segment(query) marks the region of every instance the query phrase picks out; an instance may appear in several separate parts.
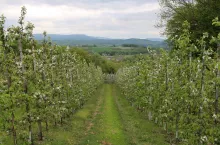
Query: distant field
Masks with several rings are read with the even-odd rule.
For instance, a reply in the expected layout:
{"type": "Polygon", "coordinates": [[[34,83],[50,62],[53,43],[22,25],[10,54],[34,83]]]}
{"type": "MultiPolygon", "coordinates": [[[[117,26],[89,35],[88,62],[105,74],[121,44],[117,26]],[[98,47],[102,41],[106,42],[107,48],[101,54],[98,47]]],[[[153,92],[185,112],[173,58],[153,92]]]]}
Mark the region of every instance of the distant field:
{"type": "Polygon", "coordinates": [[[85,47],[82,47],[86,50],[90,52],[97,53],[99,53],[101,55],[106,55],[110,56],[119,55],[131,55],[140,54],[144,54],[148,53],[148,51],[146,47],[131,47],[115,46],[117,47],[111,46],[89,46],[85,47]]]}
{"type": "Polygon", "coordinates": [[[108,52],[113,51],[113,47],[109,46],[99,46],[95,47],[82,47],[85,49],[89,51],[99,53],[104,52],[108,52]]]}

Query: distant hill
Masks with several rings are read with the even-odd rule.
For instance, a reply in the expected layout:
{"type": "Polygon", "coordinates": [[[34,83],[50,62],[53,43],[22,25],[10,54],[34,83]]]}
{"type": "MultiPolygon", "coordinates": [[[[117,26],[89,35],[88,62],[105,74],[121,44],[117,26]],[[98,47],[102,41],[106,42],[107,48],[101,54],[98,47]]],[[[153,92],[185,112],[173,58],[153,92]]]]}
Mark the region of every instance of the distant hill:
{"type": "MultiPolygon", "coordinates": [[[[91,40],[100,39],[98,38],[89,36],[82,34],[65,35],[55,34],[48,34],[48,36],[50,36],[52,40],[91,40]]],[[[41,34],[34,34],[35,39],[40,40],[44,39],[43,38],[43,35],[41,34]]]]}
{"type": "MultiPolygon", "coordinates": [[[[124,39],[111,39],[107,38],[99,37],[88,36],[83,34],[63,35],[55,34],[48,34],[48,36],[50,36],[53,42],[59,45],[67,45],[71,46],[84,45],[115,45],[132,44],[144,46],[157,47],[166,47],[166,45],[163,39],[158,38],[140,39],[136,38],[124,39]]],[[[41,41],[43,38],[42,34],[34,34],[35,39],[41,41]]]]}
{"type": "Polygon", "coordinates": [[[160,38],[147,38],[147,40],[154,41],[164,41],[164,39],[160,38]]]}

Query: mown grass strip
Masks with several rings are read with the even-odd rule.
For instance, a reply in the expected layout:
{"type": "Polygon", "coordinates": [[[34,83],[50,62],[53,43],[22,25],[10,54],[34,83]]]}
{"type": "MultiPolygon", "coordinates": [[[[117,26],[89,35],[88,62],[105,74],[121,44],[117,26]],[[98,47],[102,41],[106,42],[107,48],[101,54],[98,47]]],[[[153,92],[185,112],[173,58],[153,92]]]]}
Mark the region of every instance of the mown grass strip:
{"type": "Polygon", "coordinates": [[[153,123],[147,120],[147,118],[146,114],[138,112],[136,111],[134,107],[130,106],[130,105],[124,96],[122,96],[119,90],[114,85],[113,90],[116,101],[117,107],[120,114],[121,119],[124,126],[124,131],[128,137],[127,139],[129,145],[168,145],[168,144],[165,139],[165,135],[162,133],[162,129],[158,127],[153,123]]]}
{"type": "Polygon", "coordinates": [[[101,107],[97,117],[94,121],[94,125],[86,138],[84,142],[82,142],[82,145],[86,145],[84,144],[91,145],[127,145],[126,138],[125,134],[124,136],[123,126],[120,119],[120,116],[113,98],[112,94],[112,85],[108,84],[105,84],[104,87],[104,96],[103,94],[104,101],[101,107]]]}

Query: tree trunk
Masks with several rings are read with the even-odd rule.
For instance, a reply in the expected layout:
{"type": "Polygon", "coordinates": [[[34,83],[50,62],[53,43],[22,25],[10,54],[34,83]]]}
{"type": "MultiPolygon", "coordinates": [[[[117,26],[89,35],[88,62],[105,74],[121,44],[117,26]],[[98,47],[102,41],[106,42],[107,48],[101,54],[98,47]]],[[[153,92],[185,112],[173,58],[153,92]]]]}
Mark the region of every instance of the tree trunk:
{"type": "Polygon", "coordinates": [[[28,143],[29,141],[29,144],[33,145],[34,143],[33,144],[32,130],[32,124],[30,112],[29,103],[26,99],[26,111],[28,115],[27,114],[28,120],[27,118],[28,122],[29,136],[28,143]]]}
{"type": "Polygon", "coordinates": [[[43,136],[42,125],[41,120],[36,121],[38,122],[38,137],[39,141],[42,141],[43,140],[43,136]]]}
{"type": "Polygon", "coordinates": [[[62,126],[63,124],[63,117],[61,115],[60,122],[62,126]]]}
{"type": "Polygon", "coordinates": [[[45,123],[46,127],[46,131],[50,130],[49,129],[48,124],[48,120],[46,119],[45,123]]]}
{"type": "MultiPolygon", "coordinates": [[[[21,76],[23,80],[23,89],[25,90],[23,90],[26,95],[28,93],[28,89],[27,80],[24,75],[25,71],[25,67],[23,61],[23,56],[22,41],[21,43],[22,38],[19,38],[18,43],[19,50],[20,54],[20,61],[22,68],[22,76],[21,76]]],[[[30,107],[28,98],[27,97],[25,102],[26,106],[26,110],[28,123],[29,133],[29,137],[28,142],[32,145],[33,145],[32,129],[32,124],[30,112],[30,107]]]]}
{"type": "MultiPolygon", "coordinates": [[[[204,83],[205,68],[205,57],[204,59],[205,46],[203,46],[202,59],[202,63],[201,78],[201,86],[200,93],[201,99],[200,97],[201,101],[204,97],[204,85],[205,81],[204,83]]],[[[202,123],[202,119],[203,121],[202,116],[202,112],[203,114],[202,107],[203,107],[202,103],[200,103],[199,110],[198,118],[200,123],[200,127],[201,126],[198,132],[199,137],[198,140],[198,144],[200,145],[201,143],[200,139],[202,135],[202,125],[203,127],[202,123]]]]}
{"type": "MultiPolygon", "coordinates": [[[[219,91],[218,85],[220,85],[215,83],[215,115],[217,116],[219,111],[218,106],[219,91]]],[[[219,76],[219,71],[218,67],[220,66],[218,66],[219,60],[219,56],[220,42],[217,47],[217,51],[216,55],[217,54],[216,58],[217,60],[217,64],[216,77],[218,80],[219,76]]],[[[216,118],[215,120],[215,124],[219,123],[218,122],[216,118]]]]}
{"type": "Polygon", "coordinates": [[[56,117],[54,123],[54,124],[56,128],[57,124],[56,117]]]}
{"type": "Polygon", "coordinates": [[[11,115],[12,119],[12,129],[13,139],[14,145],[17,145],[17,137],[15,127],[15,123],[14,125],[15,121],[15,118],[14,113],[13,111],[11,115]]]}
{"type": "Polygon", "coordinates": [[[178,143],[179,135],[179,113],[177,109],[176,120],[176,124],[175,122],[176,126],[176,132],[175,136],[176,140],[176,143],[178,143]]]}

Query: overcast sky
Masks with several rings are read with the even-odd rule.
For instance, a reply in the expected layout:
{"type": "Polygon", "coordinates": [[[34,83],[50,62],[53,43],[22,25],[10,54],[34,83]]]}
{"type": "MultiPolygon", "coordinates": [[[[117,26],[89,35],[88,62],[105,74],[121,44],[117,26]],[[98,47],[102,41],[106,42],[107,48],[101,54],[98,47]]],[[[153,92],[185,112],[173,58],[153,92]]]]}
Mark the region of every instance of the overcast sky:
{"type": "Polygon", "coordinates": [[[0,14],[4,14],[7,19],[6,26],[12,25],[16,25],[19,17],[20,13],[21,6],[26,6],[27,10],[27,14],[26,21],[34,22],[35,28],[34,33],[41,33],[45,30],[50,34],[86,34],[92,36],[96,36],[114,38],[146,38],[161,37],[159,29],[155,28],[155,25],[159,20],[158,16],[160,8],[159,4],[157,0],[0,0],[0,14]]]}

